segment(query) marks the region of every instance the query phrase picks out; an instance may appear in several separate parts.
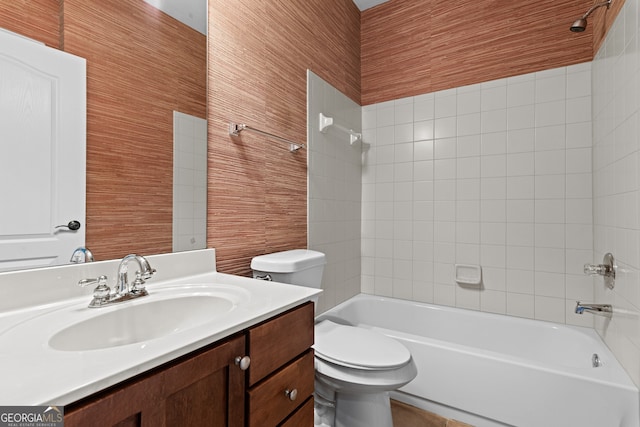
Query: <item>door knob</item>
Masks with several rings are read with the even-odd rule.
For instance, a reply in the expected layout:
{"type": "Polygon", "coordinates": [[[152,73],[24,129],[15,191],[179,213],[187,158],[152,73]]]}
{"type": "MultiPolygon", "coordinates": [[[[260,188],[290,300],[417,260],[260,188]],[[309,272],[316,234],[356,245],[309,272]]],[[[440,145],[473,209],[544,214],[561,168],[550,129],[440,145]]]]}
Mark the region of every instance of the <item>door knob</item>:
{"type": "Polygon", "coordinates": [[[75,220],[71,220],[68,224],[59,225],[55,227],[55,229],[64,228],[66,228],[72,231],[75,231],[81,228],[81,224],[79,221],[75,220]]]}

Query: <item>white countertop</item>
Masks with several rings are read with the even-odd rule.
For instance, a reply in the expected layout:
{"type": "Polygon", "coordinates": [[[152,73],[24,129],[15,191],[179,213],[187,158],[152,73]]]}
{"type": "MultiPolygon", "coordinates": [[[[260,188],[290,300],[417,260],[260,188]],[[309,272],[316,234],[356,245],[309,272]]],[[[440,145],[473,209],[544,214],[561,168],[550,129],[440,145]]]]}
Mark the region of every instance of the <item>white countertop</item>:
{"type": "MultiPolygon", "coordinates": [[[[58,300],[45,304],[40,301],[35,305],[22,304],[13,310],[0,306],[0,405],[50,405],[63,406],[209,344],[220,340],[307,301],[321,292],[320,290],[257,280],[215,272],[215,252],[199,251],[197,261],[208,260],[204,273],[202,266],[190,270],[198,274],[184,275],[165,275],[165,281],[160,274],[146,283],[150,295],[163,289],[203,284],[218,284],[241,289],[243,300],[229,312],[218,316],[213,315],[211,321],[152,340],[98,350],[80,351],[61,351],[51,348],[48,342],[52,332],[58,330],[65,322],[64,317],[72,313],[77,316],[91,316],[100,314],[104,310],[117,310],[118,305],[101,308],[87,308],[91,297],[85,290],[79,291],[82,295],[58,300]]],[[[0,276],[0,291],[3,297],[11,299],[14,285],[22,292],[35,291],[18,285],[34,274],[46,282],[47,275],[41,270],[32,274],[24,273],[18,279],[10,273],[0,276]]],[[[171,268],[173,256],[165,255],[161,258],[148,257],[152,266],[159,270],[171,268]]],[[[67,270],[52,268],[52,282],[63,281],[67,287],[67,270]]],[[[113,262],[86,267],[94,270],[113,269],[113,262]]],[[[71,293],[77,281],[64,292],[71,293]]],[[[181,254],[178,262],[184,261],[187,255],[181,254]]],[[[79,274],[74,271],[72,277],[79,274]]]]}

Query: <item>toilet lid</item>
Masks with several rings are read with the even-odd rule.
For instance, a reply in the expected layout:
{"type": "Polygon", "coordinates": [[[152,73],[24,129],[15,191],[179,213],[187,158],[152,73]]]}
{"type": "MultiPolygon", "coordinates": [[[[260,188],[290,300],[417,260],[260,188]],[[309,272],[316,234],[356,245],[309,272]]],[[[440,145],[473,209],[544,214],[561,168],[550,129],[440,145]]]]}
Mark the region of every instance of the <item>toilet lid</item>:
{"type": "Polygon", "coordinates": [[[397,341],[384,335],[367,329],[337,324],[329,320],[324,320],[315,325],[315,342],[314,347],[316,356],[329,362],[348,367],[363,369],[390,369],[402,366],[409,362],[411,355],[408,349],[397,341]]]}

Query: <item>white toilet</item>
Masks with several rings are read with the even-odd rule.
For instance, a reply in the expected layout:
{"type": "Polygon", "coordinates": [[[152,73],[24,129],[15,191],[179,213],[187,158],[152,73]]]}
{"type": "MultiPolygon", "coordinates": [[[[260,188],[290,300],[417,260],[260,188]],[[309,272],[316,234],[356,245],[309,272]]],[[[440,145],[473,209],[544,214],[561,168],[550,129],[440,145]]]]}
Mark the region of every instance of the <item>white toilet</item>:
{"type": "MultiPolygon", "coordinates": [[[[409,350],[396,340],[371,330],[336,323],[330,320],[321,320],[315,324],[315,370],[316,426],[331,427],[393,427],[388,392],[403,386],[415,378],[417,371],[409,350]]],[[[310,250],[292,250],[259,256],[252,259],[253,277],[315,288],[321,287],[325,258],[323,253],[310,250]]]]}

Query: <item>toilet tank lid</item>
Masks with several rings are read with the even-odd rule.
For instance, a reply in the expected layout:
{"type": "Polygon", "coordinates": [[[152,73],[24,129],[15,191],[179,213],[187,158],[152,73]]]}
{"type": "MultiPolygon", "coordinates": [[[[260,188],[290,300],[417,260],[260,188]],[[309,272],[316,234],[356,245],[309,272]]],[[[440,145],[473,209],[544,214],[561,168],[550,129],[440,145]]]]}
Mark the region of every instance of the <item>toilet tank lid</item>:
{"type": "Polygon", "coordinates": [[[310,268],[326,264],[325,254],[317,251],[305,249],[296,249],[268,254],[254,257],[251,262],[251,269],[264,272],[283,273],[287,273],[304,270],[310,268]]]}

